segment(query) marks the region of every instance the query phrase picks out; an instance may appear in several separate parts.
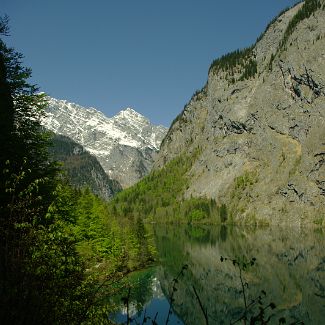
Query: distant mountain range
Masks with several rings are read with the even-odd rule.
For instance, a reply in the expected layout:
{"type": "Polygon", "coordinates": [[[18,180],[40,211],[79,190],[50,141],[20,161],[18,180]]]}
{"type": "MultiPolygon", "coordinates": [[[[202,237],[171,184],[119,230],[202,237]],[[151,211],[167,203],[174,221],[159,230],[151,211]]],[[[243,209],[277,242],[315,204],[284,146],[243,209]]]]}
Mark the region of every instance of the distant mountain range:
{"type": "Polygon", "coordinates": [[[49,97],[49,107],[42,121],[42,125],[56,134],[67,136],[87,150],[91,154],[96,157],[111,180],[115,180],[125,188],[131,186],[144,176],[150,171],[153,164],[153,159],[159,148],[161,142],[167,132],[167,128],[163,126],[156,126],[150,123],[148,119],[130,108],[121,111],[115,116],[109,118],[95,108],[85,108],[77,104],[71,103],[65,100],[60,100],[49,97]]]}

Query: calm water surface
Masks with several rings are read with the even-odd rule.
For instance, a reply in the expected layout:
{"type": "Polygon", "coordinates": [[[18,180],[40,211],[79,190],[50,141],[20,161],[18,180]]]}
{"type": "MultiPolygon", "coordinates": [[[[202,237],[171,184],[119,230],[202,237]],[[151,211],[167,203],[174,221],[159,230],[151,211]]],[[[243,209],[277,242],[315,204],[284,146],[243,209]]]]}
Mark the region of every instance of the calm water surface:
{"type": "MultiPolygon", "coordinates": [[[[155,268],[139,273],[135,280],[136,284],[131,295],[132,303],[130,308],[133,324],[142,323],[145,315],[156,320],[158,324],[166,324],[173,280],[177,276],[184,265],[189,265],[183,276],[179,276],[172,306],[172,312],[168,324],[206,324],[193,288],[197,291],[204,307],[207,309],[209,324],[229,324],[239,318],[243,313],[244,302],[238,268],[228,261],[221,262],[221,256],[239,260],[249,260],[255,256],[256,264],[243,272],[243,279],[247,284],[245,292],[249,303],[264,291],[262,303],[264,307],[272,301],[276,306],[275,310],[267,309],[266,314],[271,317],[271,324],[278,324],[280,317],[285,317],[287,322],[303,321],[307,324],[325,324],[325,235],[321,230],[280,228],[246,228],[218,226],[201,227],[172,225],[156,225],[154,229],[156,244],[161,264],[155,268]]],[[[122,323],[126,321],[125,309],[114,315],[117,322],[122,323]]],[[[255,315],[258,311],[258,305],[250,311],[255,315]]],[[[152,324],[149,318],[145,324],[152,324]]]]}

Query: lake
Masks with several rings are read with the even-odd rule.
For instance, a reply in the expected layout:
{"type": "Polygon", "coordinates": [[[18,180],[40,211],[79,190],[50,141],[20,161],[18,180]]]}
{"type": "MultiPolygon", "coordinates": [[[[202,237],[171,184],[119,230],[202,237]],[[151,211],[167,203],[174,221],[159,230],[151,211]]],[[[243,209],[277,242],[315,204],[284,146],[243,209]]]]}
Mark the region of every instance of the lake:
{"type": "MultiPolygon", "coordinates": [[[[250,227],[163,225],[154,225],[154,231],[160,264],[156,267],[135,274],[133,280],[135,284],[131,291],[129,313],[133,320],[133,324],[142,324],[144,317],[150,316],[145,324],[152,324],[152,318],[159,324],[165,324],[170,308],[169,301],[173,301],[168,324],[205,324],[205,320],[199,300],[206,311],[209,324],[228,324],[233,323],[244,315],[246,297],[247,313],[248,317],[261,315],[259,306],[264,310],[263,319],[271,318],[270,324],[279,324],[279,320],[285,318],[287,323],[325,324],[325,234],[321,229],[289,228],[272,227],[262,228],[250,227]],[[252,261],[253,257],[257,261],[245,269],[242,263],[252,261]],[[221,261],[221,257],[229,259],[221,261]]],[[[114,317],[118,323],[126,322],[126,310],[121,310],[114,317]]],[[[244,323],[240,320],[237,324],[244,323]]]]}

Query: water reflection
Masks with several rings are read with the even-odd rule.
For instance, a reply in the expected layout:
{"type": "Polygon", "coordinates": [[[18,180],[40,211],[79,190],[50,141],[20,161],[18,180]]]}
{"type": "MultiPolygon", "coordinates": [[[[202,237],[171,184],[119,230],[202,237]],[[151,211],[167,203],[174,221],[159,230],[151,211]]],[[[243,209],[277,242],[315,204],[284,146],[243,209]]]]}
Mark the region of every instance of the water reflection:
{"type": "Polygon", "coordinates": [[[238,259],[256,257],[257,261],[256,265],[244,273],[245,280],[249,283],[248,291],[249,297],[257,297],[263,289],[267,294],[266,300],[274,302],[277,306],[272,314],[275,324],[280,317],[285,317],[289,320],[303,320],[307,323],[318,324],[323,324],[325,320],[325,286],[325,241],[323,233],[305,229],[261,228],[214,227],[180,227],[160,226],[155,229],[157,247],[162,259],[163,268],[158,276],[163,288],[167,288],[175,274],[185,263],[189,265],[189,270],[180,283],[176,297],[174,307],[186,324],[199,324],[204,322],[203,316],[191,286],[197,289],[203,304],[207,308],[211,321],[219,324],[228,323],[243,312],[243,299],[238,270],[230,263],[221,263],[220,256],[226,256],[238,259]]]}
{"type": "MultiPolygon", "coordinates": [[[[137,272],[129,279],[131,284],[129,311],[130,323],[133,324],[152,324],[154,320],[158,324],[165,324],[170,309],[170,305],[161,288],[159,279],[157,277],[157,268],[152,268],[139,272],[137,272]]],[[[110,316],[114,323],[121,324],[127,324],[127,308],[121,304],[119,312],[116,313],[110,316]]],[[[170,315],[168,324],[173,325],[182,325],[183,323],[173,311],[170,315]]]]}
{"type": "MultiPolygon", "coordinates": [[[[207,310],[210,324],[228,324],[238,318],[243,312],[244,303],[238,269],[232,263],[220,261],[220,256],[249,260],[254,256],[258,263],[243,273],[244,280],[248,283],[247,293],[249,302],[254,297],[259,296],[262,289],[266,292],[265,303],[274,302],[276,307],[273,311],[269,311],[267,315],[272,316],[271,323],[278,324],[279,318],[285,317],[288,323],[301,320],[308,324],[325,324],[325,237],[322,231],[306,229],[271,228],[205,227],[155,225],[155,232],[156,243],[162,265],[154,270],[152,279],[160,284],[159,298],[166,308],[159,313],[166,314],[168,303],[162,296],[168,297],[172,281],[186,263],[190,267],[178,281],[173,306],[174,311],[185,324],[204,324],[204,318],[193,289],[195,287],[204,306],[207,310]]],[[[147,299],[147,306],[157,300],[157,295],[147,299]]],[[[158,324],[165,324],[162,319],[158,324]]]]}

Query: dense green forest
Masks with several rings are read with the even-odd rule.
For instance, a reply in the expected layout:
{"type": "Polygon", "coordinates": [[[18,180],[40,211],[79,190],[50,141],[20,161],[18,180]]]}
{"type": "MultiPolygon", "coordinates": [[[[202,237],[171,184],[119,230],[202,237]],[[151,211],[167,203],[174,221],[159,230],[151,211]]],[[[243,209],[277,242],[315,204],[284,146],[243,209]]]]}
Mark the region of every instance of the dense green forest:
{"type": "MultiPolygon", "coordinates": [[[[251,60],[252,62],[253,50],[253,46],[228,53],[213,61],[210,67],[210,71],[214,72],[223,71],[227,71],[231,70],[232,75],[236,67],[244,68],[244,71],[249,70],[248,66],[252,65],[251,60]]],[[[246,73],[241,76],[242,79],[248,79],[254,76],[256,72],[254,68],[250,73],[246,73]]]]}
{"type": "MultiPolygon", "coordinates": [[[[50,135],[44,132],[38,123],[47,105],[46,96],[38,92],[38,88],[28,82],[32,71],[22,65],[23,56],[7,46],[1,38],[0,43],[0,133],[2,148],[0,155],[0,210],[0,323],[5,324],[71,324],[109,322],[107,316],[113,307],[110,301],[106,299],[104,304],[100,304],[103,295],[108,296],[113,292],[110,284],[122,278],[131,271],[145,266],[153,260],[155,255],[151,232],[141,219],[118,219],[109,214],[108,204],[96,196],[89,190],[74,189],[68,183],[58,164],[49,157],[50,135]]],[[[0,19],[0,33],[4,38],[9,34],[8,17],[0,19]]]]}

